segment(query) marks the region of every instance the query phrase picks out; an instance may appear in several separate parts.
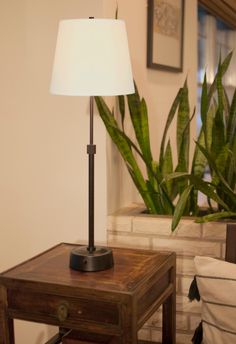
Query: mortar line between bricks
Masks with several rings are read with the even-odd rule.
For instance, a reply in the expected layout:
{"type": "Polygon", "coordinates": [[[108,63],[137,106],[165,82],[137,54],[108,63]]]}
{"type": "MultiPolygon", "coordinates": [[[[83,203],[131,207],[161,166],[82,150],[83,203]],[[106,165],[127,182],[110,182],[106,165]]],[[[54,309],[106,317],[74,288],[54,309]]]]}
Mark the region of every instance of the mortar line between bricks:
{"type": "Polygon", "coordinates": [[[115,235],[128,236],[128,235],[133,236],[146,237],[150,237],[154,239],[158,239],[158,238],[162,239],[173,240],[181,241],[179,240],[193,241],[197,240],[198,241],[207,243],[207,242],[211,243],[224,244],[226,240],[222,239],[208,239],[195,237],[179,236],[175,235],[171,236],[167,234],[168,235],[162,235],[158,234],[158,235],[151,233],[147,233],[141,232],[143,233],[138,232],[134,232],[132,226],[131,227],[131,231],[123,231],[107,230],[107,233],[115,235]]]}

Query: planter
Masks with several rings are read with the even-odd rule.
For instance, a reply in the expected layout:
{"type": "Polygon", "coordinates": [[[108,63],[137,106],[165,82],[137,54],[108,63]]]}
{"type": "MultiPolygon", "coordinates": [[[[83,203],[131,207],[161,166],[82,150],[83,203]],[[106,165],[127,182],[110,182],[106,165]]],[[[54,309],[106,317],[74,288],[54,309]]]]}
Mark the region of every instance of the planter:
{"type": "MultiPolygon", "coordinates": [[[[108,244],[111,246],[142,248],[158,250],[168,250],[177,252],[177,343],[191,343],[191,339],[194,331],[200,320],[201,306],[199,302],[189,302],[187,295],[189,287],[195,273],[193,259],[195,255],[204,255],[224,259],[225,255],[226,229],[227,222],[213,222],[201,224],[194,223],[194,219],[189,217],[183,218],[174,233],[171,232],[171,217],[164,216],[150,215],[143,213],[145,209],[143,205],[133,204],[133,205],[122,209],[108,216],[108,244]]],[[[159,310],[141,330],[139,334],[141,339],[148,340],[161,341],[161,313],[159,310]]]]}

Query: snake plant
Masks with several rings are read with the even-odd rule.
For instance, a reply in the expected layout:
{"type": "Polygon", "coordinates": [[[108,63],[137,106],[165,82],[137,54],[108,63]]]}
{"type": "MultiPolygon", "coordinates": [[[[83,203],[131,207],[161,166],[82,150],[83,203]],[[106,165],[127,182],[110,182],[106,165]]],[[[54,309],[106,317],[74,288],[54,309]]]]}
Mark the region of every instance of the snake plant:
{"type": "Polygon", "coordinates": [[[202,126],[196,143],[194,156],[190,165],[189,155],[190,133],[190,122],[194,115],[195,109],[191,115],[190,111],[187,80],[179,90],[173,102],[168,115],[162,137],[158,159],[154,159],[151,148],[147,106],[145,100],[140,96],[136,85],[135,93],[130,95],[117,97],[120,118],[117,120],[114,115],[114,111],[109,108],[102,97],[95,97],[96,104],[100,115],[111,138],[120,152],[133,181],[143,200],[149,213],[154,214],[165,214],[173,216],[172,231],[176,228],[182,215],[191,215],[196,216],[200,213],[197,201],[199,191],[205,193],[209,200],[209,211],[213,213],[204,217],[201,221],[208,221],[227,214],[232,215],[236,210],[235,184],[236,180],[235,160],[236,154],[236,93],[230,106],[224,87],[222,83],[222,78],[228,67],[232,54],[229,54],[220,65],[214,81],[208,91],[206,76],[203,83],[202,92],[201,110],[202,126]],[[177,121],[176,128],[176,148],[177,162],[174,167],[173,156],[174,150],[168,137],[170,127],[175,117],[177,121]],[[125,125],[127,114],[126,103],[128,104],[129,114],[136,140],[130,139],[125,130],[125,125]],[[209,165],[212,177],[212,182],[203,181],[204,172],[207,165],[209,165]],[[211,205],[211,199],[217,203],[220,212],[216,213],[211,205]],[[143,163],[145,167],[145,173],[142,168],[143,163]]]}

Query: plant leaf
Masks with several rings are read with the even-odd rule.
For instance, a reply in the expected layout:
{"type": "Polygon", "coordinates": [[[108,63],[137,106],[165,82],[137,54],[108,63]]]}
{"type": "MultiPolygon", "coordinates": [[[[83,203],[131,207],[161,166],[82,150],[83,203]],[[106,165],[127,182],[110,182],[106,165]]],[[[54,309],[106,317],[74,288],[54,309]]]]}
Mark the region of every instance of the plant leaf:
{"type": "Polygon", "coordinates": [[[215,118],[213,122],[212,133],[212,140],[211,149],[212,155],[213,155],[215,159],[220,152],[221,148],[221,147],[225,145],[224,126],[224,124],[222,120],[221,115],[219,108],[218,107],[215,118]]]}
{"type": "Polygon", "coordinates": [[[121,119],[123,131],[124,131],[124,127],[125,111],[125,99],[123,95],[119,96],[118,97],[119,111],[121,115],[121,119]]]}
{"type": "Polygon", "coordinates": [[[228,219],[236,217],[236,212],[224,211],[223,212],[219,212],[207,215],[202,217],[199,217],[194,221],[198,223],[203,223],[213,221],[217,221],[221,219],[228,218],[228,219]]]}
{"type": "Polygon", "coordinates": [[[185,209],[189,199],[189,196],[190,194],[193,189],[193,185],[189,185],[183,192],[180,196],[180,197],[175,208],[175,210],[173,216],[171,228],[173,232],[175,230],[181,218],[184,213],[185,209]]]}
{"type": "Polygon", "coordinates": [[[181,160],[181,168],[183,171],[188,170],[189,152],[189,113],[190,111],[189,106],[188,91],[187,84],[186,80],[183,89],[182,96],[180,100],[177,119],[177,134],[176,132],[177,141],[178,165],[181,160]]]}
{"type": "Polygon", "coordinates": [[[158,214],[165,214],[165,211],[162,206],[161,198],[160,194],[153,186],[150,182],[151,181],[147,180],[146,183],[148,191],[148,192],[151,196],[155,204],[156,208],[158,214]]]}
{"type": "Polygon", "coordinates": [[[142,196],[145,203],[149,211],[156,214],[156,208],[154,203],[151,197],[148,193],[146,183],[141,171],[133,154],[129,139],[127,140],[123,132],[121,132],[116,121],[102,97],[95,96],[95,100],[100,115],[111,138],[115,144],[123,158],[125,162],[131,176],[138,190],[142,196]]]}
{"type": "MultiPolygon", "coordinates": [[[[164,178],[170,174],[173,173],[173,165],[172,152],[170,142],[170,140],[169,140],[167,145],[164,157],[162,169],[162,173],[164,178]]],[[[167,191],[169,196],[171,196],[172,190],[172,181],[168,180],[170,181],[166,181],[166,185],[167,191]]]]}
{"type": "MultiPolygon", "coordinates": [[[[228,148],[228,144],[222,146],[215,160],[215,164],[218,171],[224,176],[225,174],[225,170],[227,161],[230,153],[228,148]]],[[[212,183],[216,185],[218,184],[220,180],[218,176],[215,171],[213,171],[212,176],[212,183]]]]}
{"type": "MultiPolygon", "coordinates": [[[[222,63],[220,64],[219,62],[219,64],[221,71],[221,75],[223,78],[223,76],[226,72],[228,69],[231,59],[232,59],[233,51],[231,51],[226,57],[222,63]]],[[[210,101],[213,95],[216,90],[217,77],[217,73],[215,77],[215,78],[208,92],[208,101],[210,104],[210,101]]]]}
{"type": "MultiPolygon", "coordinates": [[[[191,169],[192,174],[199,177],[203,177],[205,169],[207,164],[207,160],[206,158],[199,148],[198,145],[195,145],[194,155],[192,163],[192,171],[191,169]]],[[[202,126],[197,142],[203,146],[205,146],[205,140],[203,128],[202,126]]]]}
{"type": "Polygon", "coordinates": [[[169,175],[168,175],[166,179],[178,179],[182,178],[189,179],[190,183],[194,186],[194,188],[200,191],[213,200],[217,203],[222,205],[225,209],[229,210],[228,206],[224,202],[217,194],[215,191],[216,189],[217,188],[210,183],[203,180],[199,177],[195,176],[192,174],[177,172],[169,175]]]}
{"type": "Polygon", "coordinates": [[[165,176],[165,179],[168,180],[176,179],[185,177],[189,177],[189,173],[187,172],[175,172],[171,173],[165,176]]]}
{"type": "Polygon", "coordinates": [[[139,95],[137,90],[134,94],[131,94],[127,96],[130,114],[131,119],[135,133],[135,135],[141,150],[143,154],[147,160],[152,160],[152,156],[151,152],[149,134],[149,127],[148,122],[147,109],[146,104],[144,99],[140,100],[139,95]]]}
{"type": "Polygon", "coordinates": [[[157,214],[159,210],[158,206],[155,201],[155,195],[150,194],[150,192],[148,192],[148,189],[146,184],[141,186],[140,185],[139,179],[137,177],[137,172],[132,170],[132,169],[127,163],[126,165],[128,170],[134,183],[142,198],[146,206],[149,213],[153,214],[157,214]]]}
{"type": "Polygon", "coordinates": [[[168,115],[164,130],[161,143],[160,154],[159,162],[160,166],[160,169],[162,169],[163,162],[164,156],[165,146],[165,142],[168,130],[173,120],[175,114],[180,102],[182,96],[183,90],[183,88],[180,88],[173,102],[170,110],[168,115]]]}
{"type": "MultiPolygon", "coordinates": [[[[189,166],[189,138],[190,128],[189,107],[188,92],[187,83],[186,80],[183,89],[183,91],[179,106],[177,118],[177,131],[176,135],[177,141],[177,146],[178,162],[177,166],[175,170],[177,172],[188,172],[189,166]]],[[[180,179],[177,184],[177,189],[179,194],[182,194],[183,190],[187,187],[188,183],[186,179],[180,179]]]]}
{"type": "Polygon", "coordinates": [[[226,178],[232,190],[233,188],[233,191],[236,187],[236,136],[235,138],[235,144],[233,148],[233,151],[229,150],[229,155],[228,160],[227,162],[225,172],[226,170],[226,178]]]}
{"type": "Polygon", "coordinates": [[[142,99],[140,104],[141,118],[141,129],[143,140],[142,139],[143,149],[143,153],[146,158],[146,159],[151,161],[153,160],[151,150],[149,132],[149,127],[148,118],[147,107],[146,103],[144,99],[142,99]]]}
{"type": "Polygon", "coordinates": [[[228,122],[227,129],[227,140],[229,143],[229,148],[232,149],[233,143],[233,141],[236,135],[236,89],[235,89],[231,105],[230,110],[228,122]]]}
{"type": "Polygon", "coordinates": [[[191,175],[190,174],[189,178],[192,185],[198,190],[214,201],[219,204],[227,210],[229,210],[229,208],[225,202],[220,198],[216,192],[216,188],[212,184],[205,181],[198,177],[191,175]]]}
{"type": "Polygon", "coordinates": [[[217,168],[216,164],[210,153],[202,146],[198,143],[196,141],[196,143],[207,159],[209,164],[219,178],[220,181],[224,187],[225,192],[227,193],[234,205],[235,203],[236,205],[236,195],[234,191],[234,190],[231,189],[229,185],[220,172],[217,168]]]}
{"type": "Polygon", "coordinates": [[[201,114],[202,128],[204,136],[205,141],[205,145],[207,148],[207,129],[206,120],[209,107],[208,92],[207,85],[206,72],[204,75],[204,80],[202,86],[201,103],[201,114]]]}
{"type": "Polygon", "coordinates": [[[222,98],[223,104],[223,108],[225,113],[225,117],[226,123],[227,124],[229,116],[230,111],[230,107],[229,98],[227,93],[224,87],[223,88],[223,100],[222,98]]]}

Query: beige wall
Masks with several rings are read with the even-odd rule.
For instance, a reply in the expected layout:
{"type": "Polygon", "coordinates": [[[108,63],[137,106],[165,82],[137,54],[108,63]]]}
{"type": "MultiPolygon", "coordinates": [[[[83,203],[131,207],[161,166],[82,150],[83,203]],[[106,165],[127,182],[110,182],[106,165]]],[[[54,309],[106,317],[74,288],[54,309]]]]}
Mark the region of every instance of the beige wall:
{"type": "MultiPolygon", "coordinates": [[[[102,13],[102,0],[0,0],[0,271],[5,269],[45,249],[62,241],[71,242],[87,240],[87,161],[86,146],[88,142],[88,98],[60,97],[49,95],[50,78],[57,32],[58,21],[62,18],[72,18],[94,16],[100,17],[102,13]]],[[[95,139],[97,143],[96,168],[96,231],[98,241],[106,241],[106,145],[103,125],[96,116],[95,131],[95,139]]],[[[17,344],[39,344],[46,341],[47,330],[40,326],[22,324],[17,326],[17,344]]]]}
{"type": "MultiPolygon", "coordinates": [[[[151,130],[151,140],[154,156],[157,160],[161,138],[168,112],[179,88],[183,85],[184,81],[187,75],[190,93],[191,109],[196,103],[196,99],[197,47],[197,0],[189,0],[185,1],[184,60],[184,68],[183,73],[172,73],[163,71],[159,71],[146,68],[147,3],[147,0],[119,0],[119,18],[124,19],[126,23],[133,68],[133,73],[140,92],[147,102],[149,113],[149,122],[151,130]]],[[[128,174],[114,147],[108,146],[108,198],[109,202],[108,207],[109,213],[138,199],[136,191],[128,174]]],[[[109,17],[114,17],[115,5],[113,1],[108,0],[104,0],[106,15],[109,17]]],[[[195,119],[192,122],[192,134],[195,135],[195,119]]],[[[175,133],[173,129],[171,135],[173,137],[175,133]]],[[[128,131],[130,134],[130,128],[128,125],[128,131]]]]}

